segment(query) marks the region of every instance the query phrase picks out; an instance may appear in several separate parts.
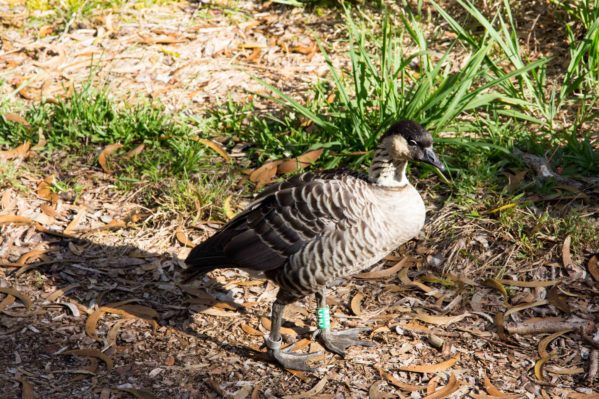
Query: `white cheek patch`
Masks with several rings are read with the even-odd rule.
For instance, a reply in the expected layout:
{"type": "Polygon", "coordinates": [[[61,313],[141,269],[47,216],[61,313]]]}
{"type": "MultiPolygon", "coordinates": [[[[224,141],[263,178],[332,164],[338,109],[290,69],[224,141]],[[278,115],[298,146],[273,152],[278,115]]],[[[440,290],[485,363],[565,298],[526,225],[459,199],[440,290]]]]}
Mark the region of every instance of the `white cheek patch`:
{"type": "Polygon", "coordinates": [[[390,155],[394,158],[404,158],[409,157],[410,153],[408,145],[406,140],[401,136],[397,136],[392,137],[389,147],[389,151],[390,155]]]}

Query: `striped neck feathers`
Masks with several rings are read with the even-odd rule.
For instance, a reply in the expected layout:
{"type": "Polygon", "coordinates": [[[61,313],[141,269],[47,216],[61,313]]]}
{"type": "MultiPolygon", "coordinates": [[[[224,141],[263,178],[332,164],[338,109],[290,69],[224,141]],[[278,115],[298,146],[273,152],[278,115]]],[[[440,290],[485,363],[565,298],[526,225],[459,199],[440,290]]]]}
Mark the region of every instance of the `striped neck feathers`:
{"type": "Polygon", "coordinates": [[[398,158],[391,157],[385,145],[381,143],[377,147],[375,151],[374,156],[369,173],[369,181],[372,183],[382,187],[393,188],[399,188],[407,186],[409,183],[406,176],[407,159],[403,158],[404,157],[398,158]]]}

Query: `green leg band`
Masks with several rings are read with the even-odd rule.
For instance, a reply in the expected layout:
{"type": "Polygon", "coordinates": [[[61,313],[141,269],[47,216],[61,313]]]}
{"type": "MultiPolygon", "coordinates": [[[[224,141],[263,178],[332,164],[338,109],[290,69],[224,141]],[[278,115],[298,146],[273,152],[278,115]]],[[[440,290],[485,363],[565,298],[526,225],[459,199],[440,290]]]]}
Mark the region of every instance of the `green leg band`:
{"type": "Polygon", "coordinates": [[[330,312],[328,307],[323,307],[325,308],[318,308],[317,311],[317,316],[318,328],[321,329],[326,329],[330,328],[330,312]]]}

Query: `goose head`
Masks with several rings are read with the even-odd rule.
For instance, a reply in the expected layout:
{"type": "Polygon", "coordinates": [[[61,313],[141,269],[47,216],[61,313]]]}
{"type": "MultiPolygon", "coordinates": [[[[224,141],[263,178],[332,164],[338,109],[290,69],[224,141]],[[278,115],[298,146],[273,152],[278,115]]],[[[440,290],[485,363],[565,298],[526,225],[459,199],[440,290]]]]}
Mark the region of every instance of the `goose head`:
{"type": "Polygon", "coordinates": [[[385,148],[390,157],[397,162],[415,161],[427,163],[434,166],[443,171],[445,168],[433,150],[433,140],[432,135],[419,124],[413,121],[408,120],[405,120],[394,123],[381,138],[380,144],[385,148]]]}

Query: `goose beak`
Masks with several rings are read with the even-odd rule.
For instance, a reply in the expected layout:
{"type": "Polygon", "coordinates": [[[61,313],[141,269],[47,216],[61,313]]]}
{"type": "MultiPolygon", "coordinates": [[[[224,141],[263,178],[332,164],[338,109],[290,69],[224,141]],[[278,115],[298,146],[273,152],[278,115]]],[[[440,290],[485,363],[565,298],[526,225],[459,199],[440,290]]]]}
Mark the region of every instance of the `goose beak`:
{"type": "Polygon", "coordinates": [[[434,166],[440,170],[443,171],[445,170],[445,167],[441,162],[431,147],[428,148],[424,149],[423,153],[422,158],[418,159],[419,161],[427,163],[434,166]]]}

